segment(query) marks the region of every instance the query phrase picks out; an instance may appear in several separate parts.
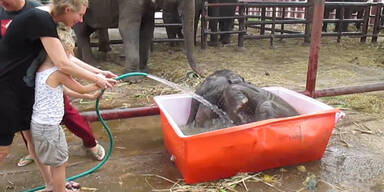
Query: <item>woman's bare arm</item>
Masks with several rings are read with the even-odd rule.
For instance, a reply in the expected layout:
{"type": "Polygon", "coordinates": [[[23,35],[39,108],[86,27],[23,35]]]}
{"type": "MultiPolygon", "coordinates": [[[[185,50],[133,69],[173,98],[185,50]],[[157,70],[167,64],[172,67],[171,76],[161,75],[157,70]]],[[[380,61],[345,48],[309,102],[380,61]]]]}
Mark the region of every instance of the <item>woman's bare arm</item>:
{"type": "Polygon", "coordinates": [[[110,78],[115,78],[118,76],[113,73],[109,71],[105,71],[97,68],[84,62],[71,54],[70,56],[70,60],[79,66],[91,72],[95,73],[99,73],[104,75],[105,77],[110,78]]]}
{"type": "Polygon", "coordinates": [[[94,82],[100,87],[104,88],[107,87],[112,87],[115,83],[116,85],[116,80],[112,79],[106,79],[95,74],[77,65],[69,60],[59,39],[54,37],[41,37],[41,41],[48,55],[52,61],[59,69],[61,71],[64,73],[78,77],[84,79],[94,82]]]}

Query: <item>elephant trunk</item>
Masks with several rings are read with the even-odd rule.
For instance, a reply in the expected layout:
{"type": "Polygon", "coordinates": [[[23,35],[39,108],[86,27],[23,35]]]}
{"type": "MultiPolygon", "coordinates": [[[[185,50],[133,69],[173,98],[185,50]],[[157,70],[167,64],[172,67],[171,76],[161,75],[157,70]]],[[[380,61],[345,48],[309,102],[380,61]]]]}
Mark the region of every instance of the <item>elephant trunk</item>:
{"type": "Polygon", "coordinates": [[[183,29],[184,37],[185,41],[184,42],[187,58],[189,63],[191,67],[198,75],[203,76],[203,74],[199,67],[197,66],[195,57],[194,56],[194,27],[195,7],[195,0],[184,0],[184,4],[183,13],[184,13],[183,18],[183,29]]]}

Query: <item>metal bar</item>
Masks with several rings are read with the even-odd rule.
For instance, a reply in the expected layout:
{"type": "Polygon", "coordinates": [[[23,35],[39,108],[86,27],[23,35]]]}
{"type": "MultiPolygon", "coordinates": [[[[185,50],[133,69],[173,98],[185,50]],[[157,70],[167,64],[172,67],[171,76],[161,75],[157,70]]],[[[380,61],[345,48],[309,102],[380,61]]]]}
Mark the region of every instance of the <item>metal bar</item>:
{"type": "Polygon", "coordinates": [[[176,39],[162,38],[155,38],[151,41],[156,42],[184,42],[184,39],[176,39]]]}
{"type": "Polygon", "coordinates": [[[229,16],[215,17],[208,16],[207,15],[206,20],[213,20],[228,19],[242,19],[248,17],[246,16],[240,16],[234,15],[236,16],[229,16]]]}
{"type": "MultiPolygon", "coordinates": [[[[299,34],[273,34],[274,38],[298,38],[305,37],[305,34],[303,33],[299,34]]],[[[271,38],[271,34],[265,34],[263,35],[245,35],[244,38],[247,39],[266,39],[271,38]]]]}
{"type": "Polygon", "coordinates": [[[313,20],[311,36],[310,49],[308,63],[308,67],[306,85],[305,93],[313,97],[315,92],[316,83],[317,69],[319,53],[320,48],[321,36],[321,30],[323,22],[324,8],[324,0],[314,0],[314,7],[313,20]]]}
{"type": "MultiPolygon", "coordinates": [[[[286,34],[284,33],[293,34],[301,34],[304,32],[297,31],[283,30],[279,29],[275,29],[276,32],[281,32],[281,34],[286,34]]],[[[260,29],[260,26],[247,26],[253,28],[260,29]]],[[[272,29],[267,27],[266,26],[265,30],[269,31],[272,29]]]]}
{"type": "Polygon", "coordinates": [[[214,32],[208,31],[204,33],[208,34],[235,34],[242,33],[246,33],[246,31],[244,30],[242,31],[220,31],[214,32]]]}
{"type": "MultiPolygon", "coordinates": [[[[304,2],[247,2],[249,8],[250,7],[274,7],[272,6],[281,7],[306,7],[308,3],[304,2]]],[[[224,6],[241,6],[245,4],[245,2],[241,2],[239,3],[209,3],[203,6],[211,7],[224,6]]]]}
{"type": "Polygon", "coordinates": [[[377,84],[362,85],[345,87],[333,88],[326,89],[320,90],[315,91],[314,97],[320,97],[333,96],[349,94],[359,93],[377,91],[384,90],[384,83],[375,83],[377,84]]]}
{"type": "MultiPolygon", "coordinates": [[[[103,118],[103,119],[108,120],[121,119],[126,118],[137,117],[148,116],[157,115],[161,112],[157,106],[152,106],[150,107],[130,108],[120,109],[116,109],[102,110],[100,113],[103,118]]],[[[91,111],[87,112],[81,112],[80,115],[84,117],[87,121],[91,122],[100,120],[99,119],[95,111],[91,111]]]]}
{"type": "Polygon", "coordinates": [[[297,19],[295,20],[280,20],[264,21],[248,21],[246,25],[253,25],[270,24],[306,24],[306,20],[304,19],[297,20],[297,19]]]}
{"type": "Polygon", "coordinates": [[[182,23],[172,23],[166,24],[158,23],[153,26],[158,27],[163,27],[174,26],[178,26],[182,27],[182,23]]]}
{"type": "Polygon", "coordinates": [[[343,19],[341,22],[341,19],[323,19],[323,22],[326,23],[336,23],[340,22],[345,23],[349,22],[347,23],[354,22],[360,22],[362,23],[366,20],[364,19],[343,19]]]}
{"type": "Polygon", "coordinates": [[[361,32],[341,32],[341,34],[340,34],[337,32],[322,32],[322,36],[360,36],[365,35],[361,32]]]}

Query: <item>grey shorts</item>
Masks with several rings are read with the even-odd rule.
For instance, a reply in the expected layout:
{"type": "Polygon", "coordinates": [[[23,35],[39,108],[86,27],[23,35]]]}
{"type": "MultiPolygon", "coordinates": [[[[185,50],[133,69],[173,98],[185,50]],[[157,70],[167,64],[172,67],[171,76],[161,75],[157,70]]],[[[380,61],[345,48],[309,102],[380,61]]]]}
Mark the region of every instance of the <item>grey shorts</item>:
{"type": "Polygon", "coordinates": [[[56,167],[61,165],[68,160],[68,148],[66,140],[65,135],[61,126],[59,125],[43,125],[32,121],[31,124],[31,130],[36,153],[39,159],[43,164],[56,167]]]}

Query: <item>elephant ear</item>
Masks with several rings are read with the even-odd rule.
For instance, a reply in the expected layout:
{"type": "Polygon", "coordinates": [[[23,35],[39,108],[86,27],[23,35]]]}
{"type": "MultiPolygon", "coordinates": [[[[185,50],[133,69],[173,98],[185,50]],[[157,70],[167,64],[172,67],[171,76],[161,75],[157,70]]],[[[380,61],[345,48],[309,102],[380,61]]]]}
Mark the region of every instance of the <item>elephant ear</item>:
{"type": "Polygon", "coordinates": [[[90,1],[89,2],[89,6],[86,13],[84,17],[84,22],[86,23],[93,28],[117,28],[118,26],[118,17],[119,15],[118,10],[118,5],[116,0],[92,0],[90,1]]]}

